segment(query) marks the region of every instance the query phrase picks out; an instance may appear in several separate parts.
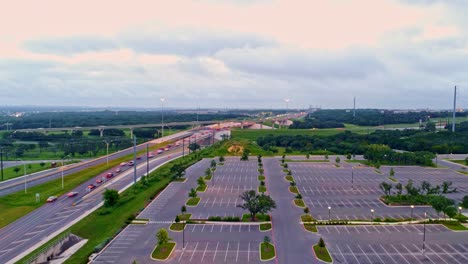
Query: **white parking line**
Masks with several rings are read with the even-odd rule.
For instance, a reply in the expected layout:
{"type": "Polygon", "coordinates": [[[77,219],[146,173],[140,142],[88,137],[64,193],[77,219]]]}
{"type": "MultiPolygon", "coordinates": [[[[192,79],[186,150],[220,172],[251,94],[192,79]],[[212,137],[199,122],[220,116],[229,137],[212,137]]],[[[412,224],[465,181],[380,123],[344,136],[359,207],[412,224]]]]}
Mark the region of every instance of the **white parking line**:
{"type": "Polygon", "coordinates": [[[203,253],[201,261],[203,262],[205,256],[209,243],[208,241],[205,248],[205,249],[203,253]]]}
{"type": "Polygon", "coordinates": [[[236,257],[236,263],[238,261],[239,251],[240,246],[240,242],[238,242],[238,245],[236,257]]]}
{"type": "Polygon", "coordinates": [[[248,258],[248,262],[250,262],[250,242],[248,242],[248,252],[247,256],[248,258]]]}
{"type": "Polygon", "coordinates": [[[226,251],[224,261],[225,262],[226,262],[227,256],[229,249],[230,242],[229,244],[229,241],[226,249],[226,251]]]}
{"type": "Polygon", "coordinates": [[[409,262],[392,244],[389,245],[399,254],[401,258],[405,260],[408,264],[413,264],[409,262]]]}
{"type": "Polygon", "coordinates": [[[214,263],[215,259],[218,249],[219,243],[218,241],[216,247],[213,257],[213,261],[214,263]]]}
{"type": "Polygon", "coordinates": [[[192,261],[194,255],[197,249],[199,243],[197,242],[191,256],[190,261],[192,261]]]}

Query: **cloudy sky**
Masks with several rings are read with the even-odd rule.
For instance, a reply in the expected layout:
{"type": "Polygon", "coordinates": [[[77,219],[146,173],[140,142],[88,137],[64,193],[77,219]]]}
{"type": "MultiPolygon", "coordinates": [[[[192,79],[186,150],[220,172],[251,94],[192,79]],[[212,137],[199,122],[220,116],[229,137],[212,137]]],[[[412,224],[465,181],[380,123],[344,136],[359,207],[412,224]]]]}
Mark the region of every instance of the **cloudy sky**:
{"type": "Polygon", "coordinates": [[[290,107],[321,106],[325,108],[346,108],[351,106],[353,96],[357,97],[358,105],[362,107],[393,108],[450,108],[454,85],[459,85],[460,106],[468,107],[468,1],[462,0],[172,0],[137,0],[127,1],[105,0],[88,0],[74,1],[52,0],[31,1],[25,0],[0,0],[2,7],[0,11],[0,105],[25,105],[118,106],[159,107],[161,97],[167,98],[167,105],[174,107],[285,107],[284,98],[291,98],[290,107]]]}

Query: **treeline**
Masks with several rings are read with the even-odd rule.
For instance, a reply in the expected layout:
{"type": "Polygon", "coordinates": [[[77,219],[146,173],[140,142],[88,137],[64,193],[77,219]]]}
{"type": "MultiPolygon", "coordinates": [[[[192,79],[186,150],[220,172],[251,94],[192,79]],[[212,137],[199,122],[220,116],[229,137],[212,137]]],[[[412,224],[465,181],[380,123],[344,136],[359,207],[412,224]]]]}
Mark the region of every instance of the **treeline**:
{"type": "MultiPolygon", "coordinates": [[[[416,130],[405,130],[401,131],[397,130],[378,130],[368,135],[360,135],[347,131],[335,135],[327,136],[293,135],[268,135],[257,139],[257,144],[267,151],[272,151],[276,147],[285,147],[287,152],[298,151],[308,153],[319,153],[325,150],[332,153],[343,154],[364,154],[370,144],[387,145],[391,149],[395,149],[413,152],[418,152],[422,151],[441,154],[460,153],[468,153],[468,131],[460,131],[455,133],[447,132],[442,132],[434,133],[416,130]]],[[[403,154],[398,154],[394,159],[401,160],[406,160],[403,154]]],[[[468,121],[458,126],[465,127],[468,121]]]]}
{"type": "MultiPolygon", "coordinates": [[[[99,111],[97,112],[54,112],[32,113],[28,113],[23,116],[16,118],[5,116],[0,116],[0,129],[6,129],[4,123],[10,123],[10,129],[46,128],[69,127],[81,127],[123,125],[161,123],[161,112],[155,111],[142,112],[132,111],[99,111]]],[[[193,113],[183,114],[172,111],[164,111],[164,123],[177,122],[189,122],[197,120],[197,114],[193,113]]],[[[238,113],[211,113],[207,114],[198,114],[198,121],[234,119],[240,117],[245,117],[245,115],[238,113]]]]}
{"type": "MultiPolygon", "coordinates": [[[[389,110],[365,109],[357,109],[355,118],[353,115],[353,110],[322,110],[312,113],[303,121],[294,121],[293,125],[289,127],[294,129],[313,128],[343,128],[345,123],[363,126],[374,126],[394,124],[412,124],[420,121],[427,122],[432,118],[447,118],[451,117],[452,113],[448,111],[432,112],[423,111],[421,112],[410,112],[400,113],[389,110]]],[[[457,113],[457,116],[468,116],[467,111],[462,113],[457,113]]],[[[446,121],[450,122],[450,118],[446,121]]]]}

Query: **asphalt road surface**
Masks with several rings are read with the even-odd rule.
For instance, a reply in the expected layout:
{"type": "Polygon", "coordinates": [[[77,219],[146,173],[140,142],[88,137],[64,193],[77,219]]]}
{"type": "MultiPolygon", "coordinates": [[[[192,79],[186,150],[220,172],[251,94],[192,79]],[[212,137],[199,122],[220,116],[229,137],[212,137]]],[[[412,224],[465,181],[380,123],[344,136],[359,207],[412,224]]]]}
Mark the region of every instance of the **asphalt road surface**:
{"type": "MultiPolygon", "coordinates": [[[[34,211],[0,230],[0,263],[7,263],[35,245],[40,241],[61,228],[71,223],[77,218],[99,205],[102,201],[102,194],[106,187],[114,189],[120,190],[133,182],[133,167],[127,165],[121,168],[125,170],[97,188],[88,193],[86,187],[90,184],[95,184],[97,179],[101,178],[108,172],[115,172],[117,167],[109,170],[84,183],[73,190],[79,193],[76,197],[68,198],[65,194],[52,203],[46,204],[34,211]],[[80,203],[73,205],[73,204],[83,199],[80,203]]],[[[174,158],[182,155],[182,149],[179,147],[149,160],[150,168],[153,168],[167,161],[169,156],[174,158]]],[[[146,173],[146,155],[143,155],[141,160],[137,160],[137,176],[139,177],[146,173]]],[[[200,135],[199,140],[203,139],[200,135]]]]}

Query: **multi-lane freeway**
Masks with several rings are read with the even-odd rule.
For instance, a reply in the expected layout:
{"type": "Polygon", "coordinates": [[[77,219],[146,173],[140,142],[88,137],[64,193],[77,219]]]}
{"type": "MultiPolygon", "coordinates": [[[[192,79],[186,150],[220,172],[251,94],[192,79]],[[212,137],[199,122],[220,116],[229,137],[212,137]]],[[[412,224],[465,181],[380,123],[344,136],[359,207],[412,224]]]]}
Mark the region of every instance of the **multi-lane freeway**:
{"type": "MultiPolygon", "coordinates": [[[[102,194],[106,187],[119,190],[125,189],[133,183],[133,167],[129,165],[121,166],[122,172],[118,174],[92,191],[87,191],[87,186],[91,184],[96,184],[96,180],[101,178],[109,172],[115,173],[116,168],[113,168],[103,173],[75,188],[73,191],[79,193],[75,196],[70,198],[65,195],[58,198],[55,202],[47,204],[0,230],[0,263],[13,263],[26,255],[43,242],[44,243],[82,218],[99,207],[102,203],[102,194]]],[[[182,149],[180,146],[175,148],[149,160],[149,167],[152,169],[182,155],[182,149]]],[[[138,177],[146,173],[146,155],[143,155],[141,159],[136,164],[138,177]]],[[[211,134],[197,134],[197,142],[211,137],[211,134]]],[[[122,156],[128,154],[124,152],[126,154],[118,153],[117,155],[122,156]]]]}

